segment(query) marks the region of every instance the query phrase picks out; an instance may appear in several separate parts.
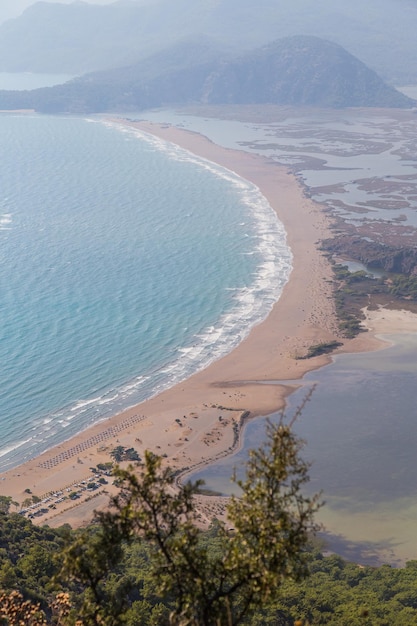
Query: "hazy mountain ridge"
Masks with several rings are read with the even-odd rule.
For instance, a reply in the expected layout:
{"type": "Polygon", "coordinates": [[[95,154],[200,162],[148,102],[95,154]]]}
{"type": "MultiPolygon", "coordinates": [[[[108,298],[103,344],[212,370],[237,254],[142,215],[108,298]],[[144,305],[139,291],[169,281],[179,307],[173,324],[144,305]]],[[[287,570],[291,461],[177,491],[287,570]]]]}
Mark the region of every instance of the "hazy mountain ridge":
{"type": "Polygon", "coordinates": [[[190,36],[207,36],[216,40],[219,46],[229,47],[240,53],[266,44],[277,39],[295,35],[313,35],[334,41],[359,58],[392,84],[417,83],[417,41],[415,35],[417,20],[417,4],[408,0],[352,0],[348,3],[337,0],[298,0],[294,4],[283,0],[235,0],[161,0],[151,3],[128,0],[122,0],[106,6],[90,5],[85,1],[65,5],[41,2],[29,8],[19,17],[0,25],[0,71],[30,71],[81,74],[91,71],[130,64],[190,36]]]}
{"type": "Polygon", "coordinates": [[[409,108],[416,103],[387,84],[374,72],[338,45],[315,37],[300,36],[282,39],[239,57],[226,57],[226,53],[215,48],[211,42],[183,42],[134,65],[118,69],[92,73],[59,86],[26,92],[0,92],[0,109],[31,108],[43,112],[87,113],[117,111],[134,111],[155,107],[195,103],[216,104],[273,104],[330,107],[376,107],[409,108]]]}
{"type": "Polygon", "coordinates": [[[409,99],[384,83],[381,78],[364,64],[337,44],[314,37],[306,36],[295,36],[277,41],[226,65],[212,83],[212,87],[206,101],[213,104],[234,103],[267,103],[340,107],[405,107],[411,104],[409,99]]]}

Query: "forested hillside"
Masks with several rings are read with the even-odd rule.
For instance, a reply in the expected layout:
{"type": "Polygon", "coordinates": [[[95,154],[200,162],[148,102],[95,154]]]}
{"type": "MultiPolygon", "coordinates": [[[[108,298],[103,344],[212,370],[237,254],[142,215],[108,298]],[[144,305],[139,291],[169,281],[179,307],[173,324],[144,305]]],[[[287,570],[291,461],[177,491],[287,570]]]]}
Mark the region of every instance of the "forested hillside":
{"type": "MultiPolygon", "coordinates": [[[[417,562],[412,561],[403,568],[362,566],[347,562],[335,555],[325,556],[319,549],[311,547],[309,553],[310,576],[306,581],[299,583],[287,583],[283,586],[280,599],[266,604],[264,609],[243,623],[252,625],[277,624],[284,626],[293,626],[295,620],[302,620],[302,624],[341,626],[412,626],[417,624],[417,562]]],[[[69,592],[73,608],[73,622],[85,595],[89,593],[87,586],[64,584],[59,579],[54,582],[62,563],[61,550],[65,542],[78,535],[68,529],[41,529],[15,513],[8,515],[0,513],[0,588],[6,592],[19,591],[24,597],[40,603],[46,614],[48,623],[52,623],[51,605],[57,593],[64,591],[69,592]]],[[[170,596],[160,597],[150,574],[149,553],[147,546],[138,541],[126,547],[122,562],[107,574],[107,595],[126,599],[125,625],[130,626],[167,624],[173,605],[170,596]]],[[[213,554],[217,549],[216,536],[217,528],[215,523],[211,530],[204,534],[204,540],[213,554]]]]}

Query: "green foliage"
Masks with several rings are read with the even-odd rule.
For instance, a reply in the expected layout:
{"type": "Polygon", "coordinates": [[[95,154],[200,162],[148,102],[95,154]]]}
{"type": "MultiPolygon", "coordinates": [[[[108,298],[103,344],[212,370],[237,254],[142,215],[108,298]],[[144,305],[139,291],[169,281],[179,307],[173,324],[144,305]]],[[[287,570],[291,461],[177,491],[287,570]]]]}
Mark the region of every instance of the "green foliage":
{"type": "Polygon", "coordinates": [[[126,449],[123,456],[123,460],[132,461],[140,461],[140,458],[137,452],[134,448],[129,448],[127,449],[126,449]]]}
{"type": "Polygon", "coordinates": [[[11,504],[12,504],[12,498],[9,496],[5,496],[1,495],[0,498],[0,513],[9,513],[11,504]]]}
{"type": "Polygon", "coordinates": [[[389,294],[399,299],[417,300],[417,276],[413,275],[399,274],[390,274],[384,278],[372,279],[372,289],[370,286],[370,277],[365,271],[353,272],[349,272],[345,266],[339,266],[335,265],[334,270],[335,276],[344,283],[343,293],[348,294],[356,294],[361,293],[361,287],[355,283],[363,283],[367,292],[371,293],[375,292],[383,294],[389,294]]]}
{"type": "Polygon", "coordinates": [[[335,278],[334,299],[336,309],[336,313],[339,323],[339,328],[345,338],[352,338],[362,331],[361,320],[363,316],[361,309],[368,304],[369,293],[384,291],[384,287],[382,282],[371,277],[364,271],[350,272],[347,266],[337,264],[333,264],[333,273],[335,278]]]}
{"type": "MultiPolygon", "coordinates": [[[[111,470],[113,466],[113,463],[111,462],[107,462],[105,463],[98,463],[97,466],[97,470],[107,472],[111,470]]],[[[95,467],[94,470],[95,472],[95,467]]]]}
{"type": "Polygon", "coordinates": [[[413,300],[417,300],[417,276],[394,275],[389,278],[388,284],[388,289],[391,294],[397,297],[413,300]]]}
{"type": "Polygon", "coordinates": [[[346,265],[336,264],[333,266],[333,270],[335,277],[339,280],[343,280],[347,284],[369,280],[369,274],[363,270],[351,272],[346,265]]]}
{"type": "Polygon", "coordinates": [[[310,576],[307,582],[296,585],[289,583],[284,585],[283,593],[279,602],[268,607],[266,614],[271,615],[278,609],[295,619],[300,619],[313,625],[346,626],[417,626],[417,612],[414,605],[417,580],[417,570],[409,563],[407,567],[398,569],[385,565],[378,568],[360,566],[347,562],[338,556],[324,557],[316,551],[311,554],[310,576]]]}
{"type": "Polygon", "coordinates": [[[118,463],[122,460],[125,448],[123,446],[119,445],[110,452],[110,456],[118,463]]]}
{"type": "Polygon", "coordinates": [[[82,608],[81,614],[83,626],[102,624],[104,626],[111,626],[120,622],[117,617],[127,609],[127,588],[116,588],[111,584],[113,572],[123,556],[122,538],[118,526],[106,524],[103,519],[103,524],[99,526],[90,528],[78,534],[64,553],[62,573],[65,580],[70,584],[72,580],[76,580],[78,586],[83,589],[83,595],[81,600],[82,608]]]}
{"type": "Polygon", "coordinates": [[[361,326],[362,308],[370,304],[370,298],[376,297],[379,305],[381,297],[386,299],[394,297],[399,300],[417,301],[417,275],[410,276],[403,274],[391,274],[387,277],[376,278],[369,276],[365,271],[350,272],[346,266],[335,264],[333,270],[335,281],[335,287],[334,296],[337,316],[339,321],[339,327],[345,337],[352,338],[364,329],[361,326]]]}
{"type": "Polygon", "coordinates": [[[15,513],[8,515],[0,514],[0,589],[7,590],[17,590],[27,599],[31,599],[41,603],[41,607],[46,607],[53,593],[56,589],[52,581],[53,576],[59,571],[61,566],[59,557],[64,545],[65,530],[55,530],[34,526],[31,521],[15,513]]]}
{"type": "Polygon", "coordinates": [[[307,354],[303,357],[297,357],[300,359],[306,359],[321,355],[330,353],[337,348],[343,345],[340,341],[335,340],[333,341],[325,342],[313,345],[309,347],[307,354]]]}
{"type": "Polygon", "coordinates": [[[353,316],[349,315],[339,322],[339,328],[343,333],[344,337],[348,338],[352,338],[356,336],[360,332],[363,330],[360,320],[353,316]]]}
{"type": "Polygon", "coordinates": [[[134,448],[124,448],[123,446],[119,445],[110,452],[110,456],[111,456],[117,464],[123,461],[140,461],[140,458],[137,452],[134,448]]]}
{"type": "MultiPolygon", "coordinates": [[[[319,506],[317,496],[311,499],[302,495],[302,488],[308,480],[308,465],[300,459],[301,442],[292,432],[291,427],[281,422],[276,426],[268,424],[266,445],[251,453],[245,481],[236,481],[242,492],[240,498],[232,497],[228,510],[229,523],[233,526],[233,532],[229,533],[224,523],[218,523],[208,542],[206,536],[198,529],[194,501],[200,482],[175,485],[175,477],[170,468],[162,468],[162,458],[146,451],[144,462],[139,471],[116,469],[115,474],[120,492],[113,500],[111,510],[97,514],[98,528],[83,535],[66,551],[64,570],[71,580],[89,587],[90,593],[85,596],[80,612],[87,624],[119,625],[123,609],[123,593],[109,585],[107,574],[112,567],[117,567],[124,556],[126,543],[131,544],[141,539],[147,547],[149,577],[147,584],[154,598],[169,598],[172,610],[169,623],[181,625],[228,625],[238,624],[269,598],[276,597],[285,579],[300,580],[308,574],[306,547],[309,535],[317,530],[313,517],[319,506]]],[[[146,610],[147,605],[141,601],[130,608],[130,613],[146,610]]],[[[124,594],[133,580],[132,576],[127,576],[124,594]]]]}
{"type": "Polygon", "coordinates": [[[281,423],[277,426],[267,423],[267,444],[257,450],[251,450],[247,465],[246,480],[236,480],[242,492],[239,498],[233,496],[228,507],[228,517],[235,528],[231,542],[231,562],[236,564],[237,571],[242,570],[245,588],[249,582],[248,596],[253,595],[251,602],[260,605],[287,579],[300,580],[307,575],[305,546],[307,545],[309,534],[319,530],[313,521],[313,516],[319,506],[318,495],[309,500],[303,493],[303,487],[308,481],[308,465],[301,459],[300,454],[303,443],[292,433],[291,428],[281,423]]]}
{"type": "MultiPolygon", "coordinates": [[[[354,626],[417,626],[417,561],[410,561],[404,568],[360,566],[346,561],[337,555],[325,556],[318,550],[312,548],[303,552],[309,576],[305,581],[283,580],[279,595],[272,594],[265,603],[242,620],[242,624],[250,626],[293,626],[297,619],[305,625],[354,626]]],[[[0,597],[0,615],[8,604],[28,616],[38,616],[38,624],[43,614],[36,603],[40,597],[46,623],[73,626],[79,618],[81,626],[98,623],[99,615],[80,618],[82,604],[93,601],[87,576],[75,585],[61,587],[61,614],[63,605],[73,608],[56,622],[56,587],[52,587],[47,575],[51,573],[49,560],[43,554],[38,570],[39,578],[35,594],[28,583],[34,572],[35,549],[39,542],[47,553],[59,552],[63,536],[69,537],[76,546],[77,556],[85,560],[83,570],[89,558],[104,549],[108,554],[112,548],[105,545],[98,529],[92,527],[81,532],[74,533],[67,529],[40,529],[20,516],[14,514],[0,517],[2,522],[0,536],[10,539],[11,550],[0,548],[0,587],[9,592],[19,588],[25,596],[0,597]],[[32,566],[19,568],[20,559],[30,555],[32,566]],[[87,543],[94,542],[94,550],[85,551],[80,549],[80,544],[85,548],[85,532],[88,536],[87,543]],[[66,601],[66,591],[70,591],[71,601],[66,601]]],[[[131,540],[123,544],[122,557],[119,562],[112,562],[109,555],[101,561],[103,601],[103,624],[121,623],[127,626],[169,626],[169,616],[175,609],[174,592],[161,593],[151,565],[154,547],[133,534],[131,540]],[[111,601],[120,613],[112,616],[111,601]]],[[[214,521],[210,529],[200,534],[199,544],[212,562],[218,561],[223,552],[223,535],[220,522],[214,521]]],[[[0,620],[1,626],[12,623],[0,620]]]]}

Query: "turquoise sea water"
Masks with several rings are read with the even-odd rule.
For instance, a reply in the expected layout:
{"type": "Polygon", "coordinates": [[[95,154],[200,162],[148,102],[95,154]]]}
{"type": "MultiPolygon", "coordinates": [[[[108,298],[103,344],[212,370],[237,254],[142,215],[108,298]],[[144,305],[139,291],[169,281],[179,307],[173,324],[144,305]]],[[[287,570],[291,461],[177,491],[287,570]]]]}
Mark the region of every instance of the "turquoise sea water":
{"type": "Polygon", "coordinates": [[[7,114],[0,118],[0,470],[15,465],[91,424],[174,384],[227,352],[247,334],[251,326],[266,316],[288,277],[292,262],[282,227],[257,188],[232,173],[162,141],[99,120],[7,114]]]}

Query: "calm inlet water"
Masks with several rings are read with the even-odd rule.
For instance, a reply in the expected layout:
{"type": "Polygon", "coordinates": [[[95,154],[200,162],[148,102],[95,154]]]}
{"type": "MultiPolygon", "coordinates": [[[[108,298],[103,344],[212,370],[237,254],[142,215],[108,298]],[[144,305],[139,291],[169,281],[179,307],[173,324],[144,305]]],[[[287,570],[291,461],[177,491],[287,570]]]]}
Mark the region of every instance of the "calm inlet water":
{"type": "Polygon", "coordinates": [[[0,116],[0,469],[14,465],[95,422],[174,384],[232,349],[271,308],[287,278],[292,263],[282,227],[258,189],[229,172],[161,141],[99,121],[53,117],[5,115],[0,116]]]}
{"type": "MultiPolygon", "coordinates": [[[[325,504],[319,515],[327,530],[335,535],[330,538],[330,545],[345,554],[363,562],[387,561],[395,563],[417,558],[417,530],[415,522],[417,515],[417,465],[416,461],[417,437],[417,414],[415,402],[415,384],[417,372],[417,336],[405,334],[391,337],[395,344],[381,351],[367,353],[338,355],[332,364],[303,377],[304,386],[289,398],[288,416],[301,403],[308,389],[318,384],[295,427],[306,442],[304,457],[312,462],[309,489],[316,492],[322,490],[325,504]]],[[[210,488],[229,494],[234,488],[230,478],[234,467],[244,467],[248,449],[260,445],[264,439],[265,421],[257,418],[245,429],[244,448],[237,454],[192,477],[204,479],[210,488]]]]}

